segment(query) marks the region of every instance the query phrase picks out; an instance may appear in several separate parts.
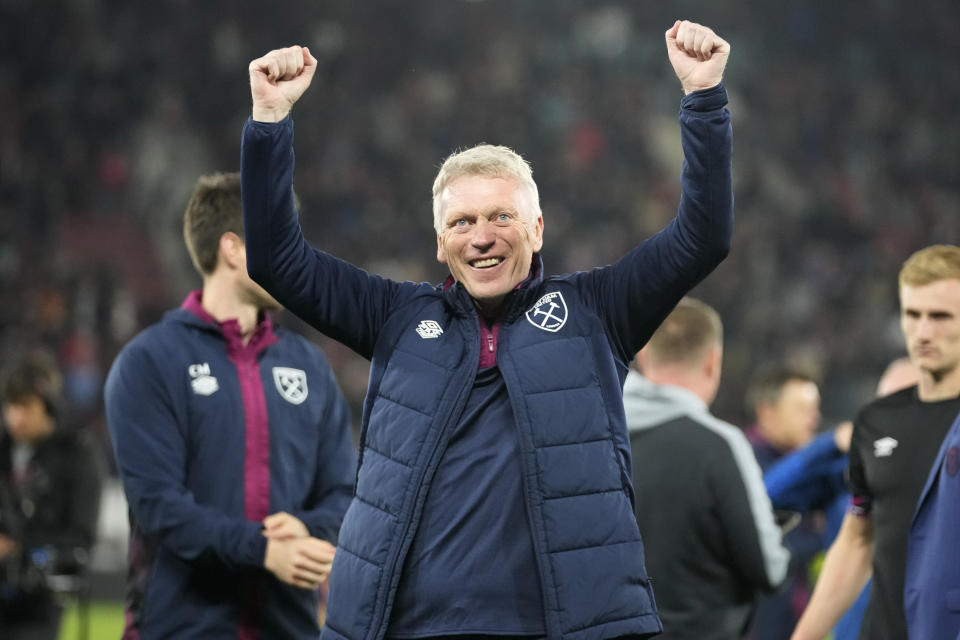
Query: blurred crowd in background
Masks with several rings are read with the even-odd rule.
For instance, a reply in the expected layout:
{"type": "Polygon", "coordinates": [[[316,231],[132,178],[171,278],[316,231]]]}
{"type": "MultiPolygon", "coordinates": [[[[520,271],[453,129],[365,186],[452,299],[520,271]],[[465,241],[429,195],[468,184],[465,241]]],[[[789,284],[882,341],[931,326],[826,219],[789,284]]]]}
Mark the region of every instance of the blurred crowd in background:
{"type": "MultiPolygon", "coordinates": [[[[240,129],[250,110],[247,63],[272,48],[304,43],[321,62],[317,81],[294,111],[298,141],[296,185],[305,233],[312,243],[371,271],[399,279],[441,281],[446,269],[436,263],[429,190],[439,162],[454,149],[482,142],[510,145],[531,161],[543,201],[546,272],[569,272],[608,263],[670,221],[678,202],[681,159],[676,118],[681,92],[664,53],[663,32],[678,16],[707,24],[733,44],[726,76],[735,135],[736,233],[731,257],[692,293],[719,309],[725,324],[725,371],[714,413],[745,427],[744,389],[758,366],[783,359],[808,365],[820,379],[826,422],[848,419],[870,397],[885,364],[901,353],[895,277],[904,258],[924,245],[960,240],[960,117],[960,5],[935,0],[766,3],[510,1],[343,0],[271,4],[236,1],[0,0],[0,323],[0,360],[35,347],[54,351],[65,373],[68,425],[93,429],[109,451],[102,411],[102,382],[116,353],[130,338],[200,285],[181,241],[181,215],[197,175],[238,169],[240,129]]],[[[304,331],[324,347],[358,419],[367,379],[367,362],[283,313],[282,322],[304,331]]]]}

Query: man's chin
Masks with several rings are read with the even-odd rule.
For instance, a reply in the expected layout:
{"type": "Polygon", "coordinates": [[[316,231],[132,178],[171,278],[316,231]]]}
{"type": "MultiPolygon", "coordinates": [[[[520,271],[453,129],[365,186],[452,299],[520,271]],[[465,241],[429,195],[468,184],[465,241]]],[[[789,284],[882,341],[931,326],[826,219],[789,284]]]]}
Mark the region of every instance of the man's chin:
{"type": "Polygon", "coordinates": [[[475,295],[471,293],[471,296],[479,309],[486,315],[496,314],[499,310],[507,294],[495,295],[475,295]]]}

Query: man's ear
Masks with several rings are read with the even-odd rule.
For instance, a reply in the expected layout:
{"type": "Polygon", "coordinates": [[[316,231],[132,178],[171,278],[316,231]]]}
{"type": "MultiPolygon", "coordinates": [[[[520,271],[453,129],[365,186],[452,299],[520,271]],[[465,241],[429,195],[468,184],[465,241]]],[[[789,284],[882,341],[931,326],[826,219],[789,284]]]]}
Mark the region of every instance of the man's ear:
{"type": "Polygon", "coordinates": [[[538,252],[541,250],[543,241],[543,230],[544,226],[543,217],[539,216],[534,224],[534,234],[532,239],[531,237],[531,243],[533,252],[538,252]]]}
{"type": "Polygon", "coordinates": [[[445,264],[447,261],[445,250],[443,244],[443,237],[439,234],[437,234],[437,262],[445,264]]]}
{"type": "Polygon", "coordinates": [[[715,377],[719,378],[722,367],[722,347],[715,345],[710,348],[704,362],[704,371],[706,375],[712,379],[715,377]]]}
{"type": "Polygon", "coordinates": [[[769,423],[769,418],[772,412],[772,406],[765,404],[758,404],[754,409],[755,419],[761,425],[769,423]]]}
{"type": "Polygon", "coordinates": [[[220,238],[218,250],[218,262],[221,261],[227,266],[231,268],[236,269],[243,267],[244,242],[236,233],[228,231],[222,234],[220,238]]]}

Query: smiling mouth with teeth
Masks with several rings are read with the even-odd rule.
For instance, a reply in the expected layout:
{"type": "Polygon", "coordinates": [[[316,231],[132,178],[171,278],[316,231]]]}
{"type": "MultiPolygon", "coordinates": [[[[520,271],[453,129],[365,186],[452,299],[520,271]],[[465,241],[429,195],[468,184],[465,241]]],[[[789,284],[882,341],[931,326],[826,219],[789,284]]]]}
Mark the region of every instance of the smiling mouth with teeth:
{"type": "Polygon", "coordinates": [[[471,262],[471,266],[475,268],[487,268],[495,266],[502,262],[502,258],[488,258],[471,262]]]}

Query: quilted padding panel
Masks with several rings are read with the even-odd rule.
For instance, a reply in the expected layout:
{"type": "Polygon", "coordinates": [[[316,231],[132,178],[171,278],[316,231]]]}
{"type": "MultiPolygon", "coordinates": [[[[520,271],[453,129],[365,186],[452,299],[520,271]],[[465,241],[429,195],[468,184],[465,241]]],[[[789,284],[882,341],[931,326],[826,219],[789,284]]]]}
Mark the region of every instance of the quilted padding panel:
{"type": "Polygon", "coordinates": [[[554,498],[582,494],[618,490],[622,489],[621,474],[615,458],[613,443],[609,440],[600,440],[577,445],[565,445],[542,448],[537,451],[537,461],[541,474],[541,484],[545,498],[554,498]]]}

